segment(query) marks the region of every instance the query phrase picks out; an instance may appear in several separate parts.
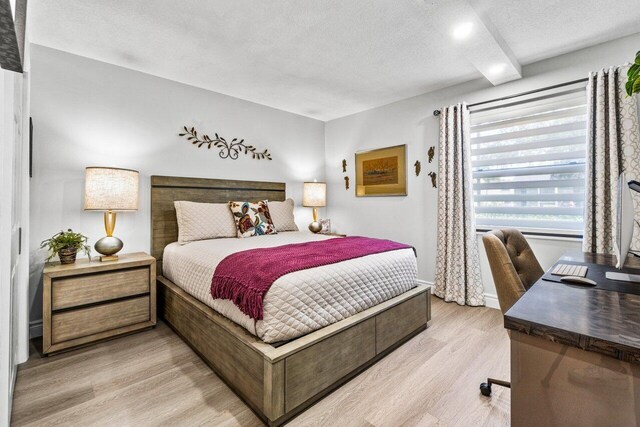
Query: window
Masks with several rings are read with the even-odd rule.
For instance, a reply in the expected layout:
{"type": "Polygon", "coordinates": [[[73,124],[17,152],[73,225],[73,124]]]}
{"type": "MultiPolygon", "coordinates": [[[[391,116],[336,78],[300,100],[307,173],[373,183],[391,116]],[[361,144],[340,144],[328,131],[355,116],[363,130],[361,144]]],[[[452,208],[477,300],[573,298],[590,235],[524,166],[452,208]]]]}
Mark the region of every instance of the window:
{"type": "Polygon", "coordinates": [[[476,222],[479,229],[509,226],[530,232],[578,235],[582,235],[585,184],[586,128],[586,96],[584,84],[574,85],[550,91],[510,99],[499,105],[479,106],[471,111],[471,149],[473,189],[476,222]]]}

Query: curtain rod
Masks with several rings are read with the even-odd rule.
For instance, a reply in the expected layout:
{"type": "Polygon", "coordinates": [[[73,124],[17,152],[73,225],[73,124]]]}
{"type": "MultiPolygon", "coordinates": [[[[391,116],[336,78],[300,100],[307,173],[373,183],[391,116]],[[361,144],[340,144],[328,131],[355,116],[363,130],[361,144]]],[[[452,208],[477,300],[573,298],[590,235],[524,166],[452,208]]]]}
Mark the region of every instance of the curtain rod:
{"type": "MultiPolygon", "coordinates": [[[[590,78],[583,78],[567,82],[549,86],[533,90],[523,92],[512,95],[480,102],[468,105],[469,108],[486,104],[495,102],[504,101],[518,97],[533,94],[544,91],[558,88],[578,83],[587,82],[590,78]]],[[[434,110],[433,115],[438,117],[441,113],[441,110],[434,110]]]]}

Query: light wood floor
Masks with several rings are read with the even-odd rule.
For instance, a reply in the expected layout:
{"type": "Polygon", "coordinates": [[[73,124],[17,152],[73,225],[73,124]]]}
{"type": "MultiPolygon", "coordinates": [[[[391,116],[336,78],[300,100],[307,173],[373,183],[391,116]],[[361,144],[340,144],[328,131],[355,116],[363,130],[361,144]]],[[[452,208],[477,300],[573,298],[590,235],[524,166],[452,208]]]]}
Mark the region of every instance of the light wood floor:
{"type": "MultiPolygon", "coordinates": [[[[261,422],[243,402],[162,322],[155,329],[53,357],[42,358],[35,349],[29,361],[19,368],[13,407],[12,425],[136,425],[188,425],[261,426],[261,422]]],[[[496,386],[492,398],[481,397],[478,385],[487,376],[509,379],[509,343],[499,310],[463,307],[434,298],[432,320],[428,329],[293,420],[289,425],[374,426],[493,426],[509,424],[510,391],[496,386]]]]}

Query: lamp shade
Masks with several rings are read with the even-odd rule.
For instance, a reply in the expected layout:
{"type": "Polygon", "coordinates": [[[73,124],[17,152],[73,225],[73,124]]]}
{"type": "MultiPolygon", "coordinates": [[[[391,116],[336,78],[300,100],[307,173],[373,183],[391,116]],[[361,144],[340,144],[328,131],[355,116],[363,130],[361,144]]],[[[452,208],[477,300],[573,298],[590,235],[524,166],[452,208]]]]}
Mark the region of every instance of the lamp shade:
{"type": "Polygon", "coordinates": [[[85,177],[85,210],[138,210],[138,198],[139,176],[138,171],[125,169],[105,167],[87,167],[85,177]]]}
{"type": "Polygon", "coordinates": [[[308,207],[322,207],[326,206],[326,183],[322,182],[305,182],[303,189],[303,206],[308,207]]]}

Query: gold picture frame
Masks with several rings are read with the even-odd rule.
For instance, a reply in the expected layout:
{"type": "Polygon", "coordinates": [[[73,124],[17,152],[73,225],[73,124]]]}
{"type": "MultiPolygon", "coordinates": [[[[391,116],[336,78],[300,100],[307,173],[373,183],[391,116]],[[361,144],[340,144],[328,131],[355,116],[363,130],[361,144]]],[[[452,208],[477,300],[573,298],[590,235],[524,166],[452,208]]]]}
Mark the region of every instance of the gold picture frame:
{"type": "Polygon", "coordinates": [[[355,157],[356,179],[355,192],[357,197],[396,196],[407,196],[407,176],[406,145],[395,146],[378,149],[356,152],[355,157]]]}

